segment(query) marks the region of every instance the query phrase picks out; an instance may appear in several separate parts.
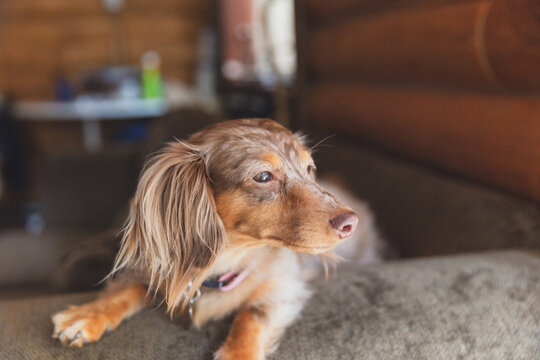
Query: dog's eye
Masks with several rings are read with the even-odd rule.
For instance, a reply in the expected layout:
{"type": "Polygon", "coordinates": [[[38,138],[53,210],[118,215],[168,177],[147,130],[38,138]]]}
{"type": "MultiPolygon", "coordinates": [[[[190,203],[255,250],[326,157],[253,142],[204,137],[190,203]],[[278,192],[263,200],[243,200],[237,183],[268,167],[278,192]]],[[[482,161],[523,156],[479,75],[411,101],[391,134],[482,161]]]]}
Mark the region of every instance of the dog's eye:
{"type": "Polygon", "coordinates": [[[311,175],[312,174],[315,172],[315,167],[313,165],[309,165],[307,168],[307,173],[311,175]]]}
{"type": "Polygon", "coordinates": [[[269,172],[262,172],[253,177],[253,180],[260,183],[265,183],[271,180],[272,180],[273,177],[271,173],[269,172]]]}

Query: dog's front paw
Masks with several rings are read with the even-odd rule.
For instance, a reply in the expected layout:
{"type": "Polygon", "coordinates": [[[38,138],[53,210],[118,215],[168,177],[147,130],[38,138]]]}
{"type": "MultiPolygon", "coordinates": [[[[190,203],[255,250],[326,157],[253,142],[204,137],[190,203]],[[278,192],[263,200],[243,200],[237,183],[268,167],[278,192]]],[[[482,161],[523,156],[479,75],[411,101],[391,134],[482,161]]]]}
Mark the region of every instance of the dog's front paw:
{"type": "Polygon", "coordinates": [[[54,324],[54,331],[52,337],[60,340],[63,345],[74,347],[81,347],[85,344],[99,340],[106,331],[112,330],[114,325],[110,321],[107,315],[103,310],[91,303],[79,306],[71,306],[66,310],[58,312],[51,317],[54,324]]]}

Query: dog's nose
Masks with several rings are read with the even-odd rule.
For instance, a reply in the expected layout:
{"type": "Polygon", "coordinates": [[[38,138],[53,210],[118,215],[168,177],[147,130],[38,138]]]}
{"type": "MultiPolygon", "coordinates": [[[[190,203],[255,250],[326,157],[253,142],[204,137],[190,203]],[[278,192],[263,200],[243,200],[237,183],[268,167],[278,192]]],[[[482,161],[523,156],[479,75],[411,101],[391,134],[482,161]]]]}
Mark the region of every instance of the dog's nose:
{"type": "Polygon", "coordinates": [[[340,239],[346,238],[352,235],[355,230],[359,220],[358,216],[352,212],[343,213],[336,216],[330,220],[332,227],[338,232],[340,239]]]}

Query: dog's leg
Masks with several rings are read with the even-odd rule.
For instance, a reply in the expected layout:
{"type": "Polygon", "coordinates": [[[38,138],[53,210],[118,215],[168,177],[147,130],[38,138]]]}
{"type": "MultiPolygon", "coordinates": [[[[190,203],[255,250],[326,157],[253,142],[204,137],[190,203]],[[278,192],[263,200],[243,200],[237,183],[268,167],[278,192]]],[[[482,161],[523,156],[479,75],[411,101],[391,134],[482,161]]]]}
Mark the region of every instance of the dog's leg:
{"type": "Polygon", "coordinates": [[[100,339],[104,333],[113,330],[125,319],[142,309],[147,304],[146,293],[146,288],[140,284],[121,287],[113,287],[107,290],[96,300],[79,306],[71,306],[66,310],[58,312],[51,317],[54,324],[54,329],[53,338],[58,338],[65,345],[76,347],[82,347],[85,343],[94,342],[100,339]]]}
{"type": "Polygon", "coordinates": [[[226,341],[222,347],[218,351],[215,355],[215,360],[231,360],[235,359],[252,360],[259,360],[264,358],[265,341],[268,333],[268,320],[265,314],[255,309],[246,309],[238,314],[235,319],[226,341]]]}
{"type": "Polygon", "coordinates": [[[262,306],[246,309],[239,313],[235,319],[229,334],[225,342],[215,355],[216,360],[244,359],[249,360],[261,360],[277,349],[280,338],[286,329],[299,315],[305,302],[310,297],[310,292],[305,288],[303,283],[299,283],[297,288],[287,294],[280,293],[281,299],[274,298],[277,302],[269,302],[262,306]]]}

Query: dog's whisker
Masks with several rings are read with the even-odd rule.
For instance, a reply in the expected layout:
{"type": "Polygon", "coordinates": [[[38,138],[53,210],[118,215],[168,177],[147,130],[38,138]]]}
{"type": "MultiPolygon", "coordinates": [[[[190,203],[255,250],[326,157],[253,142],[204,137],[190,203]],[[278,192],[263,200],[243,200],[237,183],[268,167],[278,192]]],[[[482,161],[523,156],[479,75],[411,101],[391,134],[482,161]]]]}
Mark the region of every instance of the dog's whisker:
{"type": "Polygon", "coordinates": [[[336,136],[336,134],[332,134],[328,136],[319,141],[314,145],[310,149],[312,153],[315,152],[316,148],[318,147],[326,141],[330,139],[335,136],[336,136]]]}

